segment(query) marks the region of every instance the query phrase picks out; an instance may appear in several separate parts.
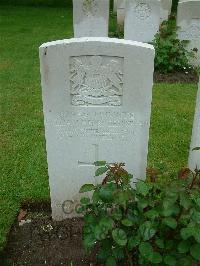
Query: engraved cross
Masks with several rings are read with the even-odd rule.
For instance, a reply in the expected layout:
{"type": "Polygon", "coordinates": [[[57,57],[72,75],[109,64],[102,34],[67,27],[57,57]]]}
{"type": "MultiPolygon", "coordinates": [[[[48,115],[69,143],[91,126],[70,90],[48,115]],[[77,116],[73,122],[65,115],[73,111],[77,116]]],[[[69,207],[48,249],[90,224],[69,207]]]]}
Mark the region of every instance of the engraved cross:
{"type": "Polygon", "coordinates": [[[95,152],[95,154],[94,162],[85,162],[79,161],[78,160],[78,165],[84,167],[95,166],[95,164],[93,163],[99,160],[99,145],[97,144],[93,144],[95,152]]]}

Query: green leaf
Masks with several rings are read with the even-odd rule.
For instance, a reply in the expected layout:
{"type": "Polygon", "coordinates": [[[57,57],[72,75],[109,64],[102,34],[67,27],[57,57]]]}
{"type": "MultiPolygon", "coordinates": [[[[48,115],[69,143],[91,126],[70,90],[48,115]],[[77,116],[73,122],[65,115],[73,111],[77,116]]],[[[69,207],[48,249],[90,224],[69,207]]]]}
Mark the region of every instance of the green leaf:
{"type": "Polygon", "coordinates": [[[92,233],[85,235],[84,236],[83,244],[86,249],[90,249],[93,248],[93,247],[95,244],[96,239],[92,233]]]}
{"type": "Polygon", "coordinates": [[[150,210],[143,214],[147,217],[147,218],[152,219],[152,220],[159,217],[159,215],[158,211],[157,211],[153,209],[151,210],[150,210]]]}
{"type": "Polygon", "coordinates": [[[96,187],[92,184],[86,184],[81,187],[79,192],[82,193],[88,192],[94,190],[95,188],[96,187]]]}
{"type": "Polygon", "coordinates": [[[114,229],[112,232],[112,236],[115,242],[120,246],[125,246],[127,242],[127,236],[124,230],[120,229],[114,229]]]}
{"type": "Polygon", "coordinates": [[[195,228],[193,226],[189,226],[185,228],[182,228],[180,233],[183,240],[186,240],[191,237],[195,234],[195,228]]]}
{"type": "Polygon", "coordinates": [[[112,184],[108,184],[106,185],[101,187],[100,192],[99,190],[99,195],[101,199],[105,202],[109,202],[113,200],[113,193],[115,189],[116,188],[112,187],[112,184]]]}
{"type": "Polygon", "coordinates": [[[112,249],[112,253],[116,260],[119,261],[124,259],[124,248],[122,247],[117,246],[113,248],[112,249]]]}
{"type": "Polygon", "coordinates": [[[116,220],[118,221],[122,219],[122,212],[119,208],[115,208],[112,212],[112,217],[116,220]]]}
{"type": "Polygon", "coordinates": [[[94,231],[95,238],[98,240],[102,240],[106,239],[107,233],[108,233],[108,229],[99,225],[96,225],[94,231]]]}
{"type": "Polygon", "coordinates": [[[150,243],[146,242],[142,242],[139,246],[139,250],[142,256],[146,257],[144,258],[149,258],[150,255],[151,257],[153,253],[153,249],[150,243]]]}
{"type": "Polygon", "coordinates": [[[178,248],[179,253],[186,253],[190,250],[190,246],[191,246],[189,241],[181,241],[178,245],[177,250],[178,248]]]}
{"type": "Polygon", "coordinates": [[[94,204],[98,203],[100,200],[100,196],[99,189],[97,190],[95,190],[92,196],[92,200],[94,204]]]}
{"type": "Polygon", "coordinates": [[[116,194],[114,199],[115,203],[116,203],[120,205],[124,206],[129,199],[130,194],[126,191],[121,191],[117,193],[116,194]]]}
{"type": "Polygon", "coordinates": [[[106,166],[98,168],[95,172],[95,176],[99,176],[102,175],[107,172],[108,168],[109,167],[106,166]]]}
{"type": "Polygon", "coordinates": [[[162,249],[165,247],[164,244],[164,240],[162,239],[157,239],[155,242],[158,247],[162,249]]]}
{"type": "Polygon", "coordinates": [[[161,257],[160,253],[156,252],[153,252],[151,256],[150,255],[149,260],[154,264],[160,264],[162,261],[162,255],[161,257]]]}
{"type": "Polygon", "coordinates": [[[200,242],[200,228],[196,228],[196,229],[193,235],[195,239],[199,244],[200,242]]]}
{"type": "Polygon", "coordinates": [[[109,217],[105,217],[101,218],[101,219],[99,223],[100,226],[103,227],[108,228],[106,229],[111,230],[112,229],[114,225],[114,221],[109,217]]]}
{"type": "Polygon", "coordinates": [[[86,214],[84,217],[84,221],[86,225],[87,224],[92,225],[90,224],[96,225],[97,221],[97,216],[96,218],[93,214],[89,213],[90,214],[86,214]]]}
{"type": "Polygon", "coordinates": [[[162,221],[162,223],[173,229],[175,229],[177,226],[177,222],[174,218],[170,217],[166,217],[168,218],[164,218],[162,221]]]}
{"type": "Polygon", "coordinates": [[[193,260],[191,256],[186,256],[188,257],[185,257],[181,259],[180,260],[178,264],[180,266],[189,266],[193,265],[193,260]]]}
{"type": "Polygon", "coordinates": [[[139,245],[141,241],[140,240],[139,236],[134,236],[130,237],[130,239],[128,241],[128,247],[129,251],[134,250],[132,249],[139,245]]]}
{"type": "Polygon", "coordinates": [[[139,228],[139,230],[144,241],[150,240],[155,234],[156,233],[156,229],[153,226],[150,221],[147,221],[143,223],[139,228]]]}
{"type": "Polygon", "coordinates": [[[130,227],[134,224],[133,223],[131,220],[127,219],[123,219],[122,222],[123,225],[129,227],[130,227]]]}
{"type": "Polygon", "coordinates": [[[138,193],[144,195],[142,196],[146,196],[148,193],[150,188],[149,187],[145,182],[141,181],[140,181],[136,184],[136,188],[138,193]]]}
{"type": "Polygon", "coordinates": [[[174,248],[174,241],[172,240],[166,240],[165,246],[167,250],[169,250],[173,248],[174,248]]]}
{"type": "Polygon", "coordinates": [[[200,208],[200,198],[196,198],[196,203],[200,208]]]}
{"type": "Polygon", "coordinates": [[[200,212],[198,211],[195,210],[197,209],[192,209],[192,213],[191,217],[193,221],[199,222],[200,220],[200,212]]]}
{"type": "Polygon", "coordinates": [[[107,261],[105,260],[109,257],[110,253],[110,250],[109,249],[101,248],[100,248],[97,255],[98,260],[103,261],[107,261]]]}
{"type": "Polygon", "coordinates": [[[169,196],[164,199],[163,202],[163,215],[166,216],[170,216],[174,214],[177,215],[179,213],[180,209],[176,203],[177,199],[178,199],[178,195],[174,194],[174,191],[168,191],[169,195],[169,196]]]}
{"type": "Polygon", "coordinates": [[[168,255],[164,257],[164,263],[167,265],[172,266],[176,265],[176,259],[172,256],[168,255]]]}
{"type": "Polygon", "coordinates": [[[138,209],[141,210],[142,210],[147,207],[149,203],[148,200],[144,199],[139,199],[138,203],[137,201],[138,209]]]}
{"type": "Polygon", "coordinates": [[[80,202],[82,205],[86,205],[90,204],[90,199],[85,197],[83,198],[81,198],[80,202]]]}
{"type": "Polygon", "coordinates": [[[106,161],[98,161],[94,162],[94,165],[97,167],[101,166],[105,166],[106,165],[106,161]]]}
{"type": "Polygon", "coordinates": [[[199,262],[200,260],[200,244],[194,244],[190,249],[190,253],[194,259],[198,260],[199,262]]]}
{"type": "Polygon", "coordinates": [[[171,203],[169,204],[173,204],[177,201],[178,197],[178,193],[177,193],[178,191],[177,186],[173,186],[173,185],[171,186],[166,188],[166,197],[165,199],[169,202],[171,203]]]}
{"type": "Polygon", "coordinates": [[[189,197],[186,193],[181,193],[180,196],[180,205],[183,206],[187,211],[189,209],[192,203],[189,197]]]}
{"type": "Polygon", "coordinates": [[[106,266],[116,266],[117,265],[116,262],[115,258],[111,256],[107,258],[106,262],[106,266]]]}

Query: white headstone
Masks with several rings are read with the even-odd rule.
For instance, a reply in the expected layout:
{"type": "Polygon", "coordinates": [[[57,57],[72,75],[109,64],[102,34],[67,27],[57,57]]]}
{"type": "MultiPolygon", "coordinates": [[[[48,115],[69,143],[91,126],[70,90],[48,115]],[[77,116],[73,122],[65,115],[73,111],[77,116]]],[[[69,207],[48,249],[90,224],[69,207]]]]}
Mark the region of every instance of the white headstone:
{"type": "Polygon", "coordinates": [[[184,1],[180,1],[178,5],[177,21],[177,25],[179,28],[178,32],[178,36],[180,40],[189,40],[190,42],[188,45],[188,50],[190,50],[195,48],[199,49],[196,55],[196,58],[191,60],[191,63],[195,66],[199,66],[200,64],[200,0],[186,0],[184,1]]]}
{"type": "Polygon", "coordinates": [[[113,3],[113,12],[117,12],[117,1],[119,0],[114,0],[113,3]]]}
{"type": "Polygon", "coordinates": [[[194,120],[193,128],[192,139],[190,148],[189,163],[189,167],[191,170],[195,170],[196,168],[200,169],[200,150],[193,150],[194,148],[199,147],[200,147],[200,80],[199,82],[199,86],[197,95],[196,110],[194,120]]]}
{"type": "Polygon", "coordinates": [[[171,13],[172,4],[172,0],[161,0],[161,22],[165,21],[163,20],[168,20],[169,16],[171,13]]]}
{"type": "Polygon", "coordinates": [[[123,26],[124,24],[125,16],[125,12],[126,0],[118,0],[117,5],[117,23],[119,26],[123,26]]]}
{"type": "Polygon", "coordinates": [[[125,23],[125,27],[124,38],[130,40],[145,42],[151,42],[154,38],[155,34],[159,31],[160,20],[161,4],[160,0],[127,0],[126,11],[125,23]]]}
{"type": "Polygon", "coordinates": [[[134,175],[134,178],[145,178],[147,159],[152,92],[154,61],[154,49],[151,45],[117,39],[103,38],[81,38],[44,43],[40,48],[40,55],[45,126],[46,143],[53,218],[57,220],[75,216],[75,209],[79,201],[79,189],[84,183],[95,183],[94,175],[95,169],[93,162],[100,160],[105,160],[110,163],[119,162],[125,162],[127,170],[134,175]]]}
{"type": "Polygon", "coordinates": [[[109,0],[73,0],[73,17],[74,33],[74,37],[107,37],[108,35],[109,19],[109,0]]]}

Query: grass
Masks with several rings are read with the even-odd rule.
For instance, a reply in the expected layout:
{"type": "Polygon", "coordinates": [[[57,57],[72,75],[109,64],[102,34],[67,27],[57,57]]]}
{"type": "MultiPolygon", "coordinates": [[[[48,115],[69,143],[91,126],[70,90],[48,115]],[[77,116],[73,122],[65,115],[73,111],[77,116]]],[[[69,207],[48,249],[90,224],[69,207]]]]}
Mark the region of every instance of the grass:
{"type": "MultiPolygon", "coordinates": [[[[0,178],[0,249],[5,245],[6,235],[15,218],[20,206],[20,202],[27,200],[38,201],[49,199],[49,193],[44,133],[41,94],[39,69],[38,48],[43,42],[72,37],[72,14],[71,9],[63,8],[4,7],[0,7],[0,73],[1,105],[1,121],[0,125],[1,135],[1,164],[2,172],[0,178]]],[[[149,152],[149,166],[156,166],[163,162],[168,166],[171,171],[176,171],[182,166],[187,164],[188,149],[190,140],[194,110],[194,105],[197,86],[193,85],[173,84],[155,84],[153,94],[153,104],[149,152]]],[[[113,30],[114,21],[112,18],[111,23],[111,30],[113,30]]]]}

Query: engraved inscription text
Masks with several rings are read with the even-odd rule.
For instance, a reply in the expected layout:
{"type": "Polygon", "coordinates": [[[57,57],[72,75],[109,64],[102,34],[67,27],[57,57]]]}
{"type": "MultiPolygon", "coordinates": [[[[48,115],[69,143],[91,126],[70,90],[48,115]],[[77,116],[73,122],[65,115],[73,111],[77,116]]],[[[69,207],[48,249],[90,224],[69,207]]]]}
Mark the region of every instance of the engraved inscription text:
{"type": "Polygon", "coordinates": [[[75,113],[77,112],[69,112],[62,114],[57,118],[55,122],[56,128],[61,139],[68,137],[69,138],[86,138],[98,140],[105,140],[103,139],[110,140],[114,139],[123,140],[130,140],[134,138],[135,132],[135,126],[143,126],[148,125],[144,122],[136,121],[134,113],[124,112],[99,111],[89,112],[91,113],[86,112],[75,113]]]}

